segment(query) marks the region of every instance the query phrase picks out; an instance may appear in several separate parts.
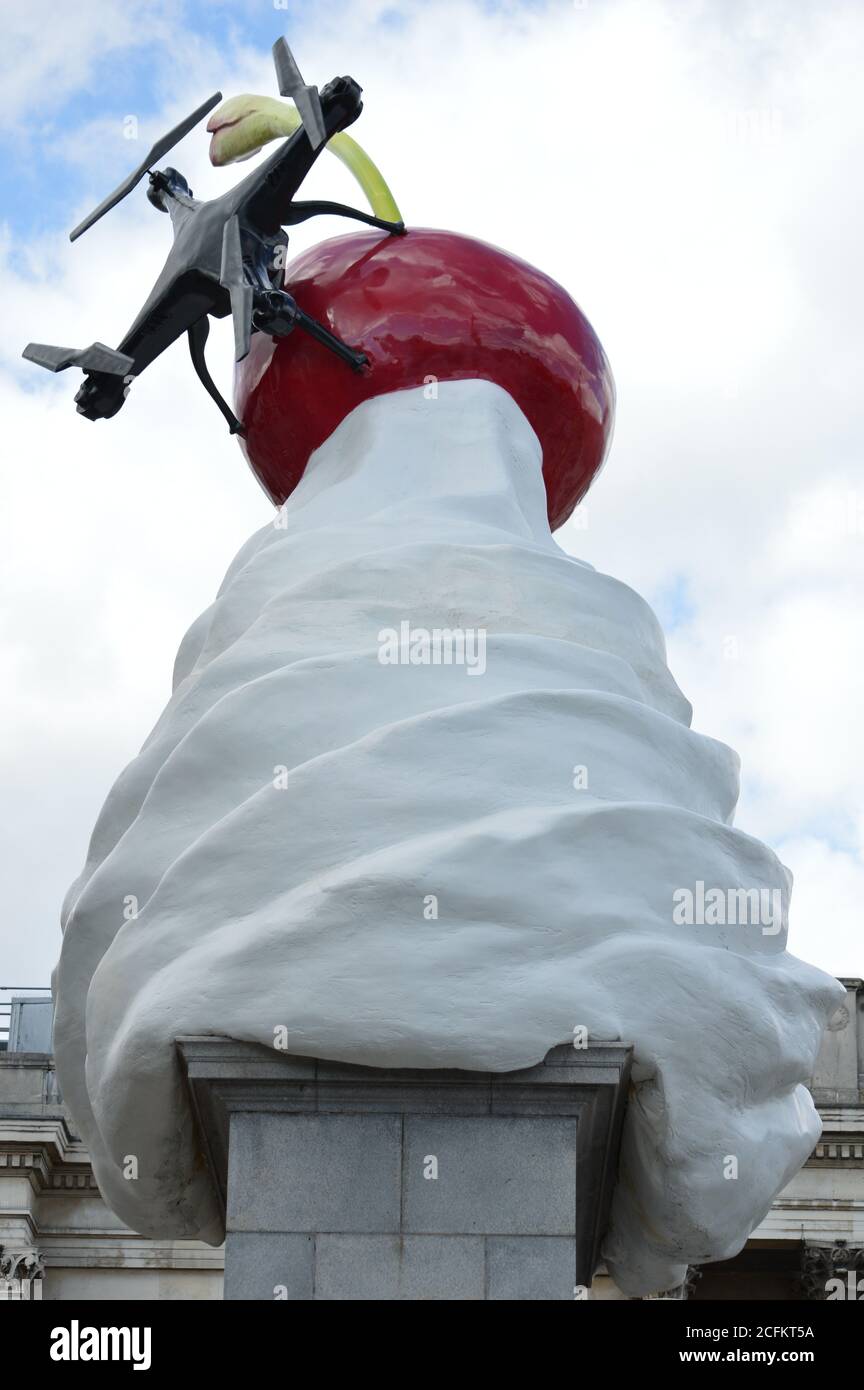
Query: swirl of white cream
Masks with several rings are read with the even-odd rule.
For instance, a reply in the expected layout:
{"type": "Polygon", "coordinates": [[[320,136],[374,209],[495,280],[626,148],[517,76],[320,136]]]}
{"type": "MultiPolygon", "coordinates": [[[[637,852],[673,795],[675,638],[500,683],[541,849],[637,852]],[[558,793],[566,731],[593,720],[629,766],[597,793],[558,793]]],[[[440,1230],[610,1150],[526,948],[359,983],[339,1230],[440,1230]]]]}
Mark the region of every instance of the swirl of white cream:
{"type": "Polygon", "coordinates": [[[539,442],[510,395],[487,381],[459,381],[378,397],[358,407],[316,453],[282,513],[241,549],[214,603],[191,628],[177,656],[173,697],[142,751],[115,783],[95,828],[85,869],[66,899],[63,951],[55,974],[57,1066],[64,1095],[90,1149],[101,1190],[120,1216],[143,1234],[221,1240],[221,1215],[197,1157],[197,1139],[172,1044],[177,1035],[215,1033],[272,1045],[276,1028],[288,1052],[373,1065],[509,1070],[530,1066],[579,1028],[635,1044],[635,1070],[605,1256],[617,1283],[631,1295],[657,1291],[679,1282],[685,1265],[733,1255],[813,1148],[820,1126],[806,1087],[824,1023],[843,995],[839,984],[785,952],[789,875],[769,849],[731,825],[737,794],[737,757],[726,747],[689,729],[691,709],[667,671],[662,633],[650,609],[631,589],[563,553],[548,531],[539,442]],[[675,894],[702,882],[707,891],[763,893],[782,906],[769,927],[676,923],[675,894]],[[382,660],[383,644],[406,623],[411,632],[463,631],[485,644],[483,664],[382,660]],[[123,1181],[123,1160],[138,1155],[138,1181],[123,1181]],[[137,917],[125,922],[121,904],[137,898],[137,917]],[[727,1181],[727,1156],[736,1157],[738,1181],[727,1181]]]}

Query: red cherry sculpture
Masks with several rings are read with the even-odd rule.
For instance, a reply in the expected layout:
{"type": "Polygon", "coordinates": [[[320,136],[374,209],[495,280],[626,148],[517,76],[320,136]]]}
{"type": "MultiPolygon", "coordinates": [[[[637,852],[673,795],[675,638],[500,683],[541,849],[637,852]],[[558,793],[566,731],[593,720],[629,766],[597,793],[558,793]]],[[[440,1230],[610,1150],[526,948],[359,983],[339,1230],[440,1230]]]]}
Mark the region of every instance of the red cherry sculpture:
{"type": "Polygon", "coordinates": [[[447,231],[411,228],[404,237],[368,230],[328,240],[305,251],[286,268],[285,285],[300,307],[369,357],[369,367],[359,374],[300,329],[279,340],[255,333],[250,352],[236,371],[235,408],[246,429],[244,452],[264,489],[279,506],[298,484],[311,454],[358,404],[377,395],[439,381],[482,378],[506,388],[527,417],[541,442],[550,527],[559,527],[582,498],[603,461],[614,424],[614,384],[607,358],[589,322],[561,286],[527,263],[487,243],[447,231]]]}

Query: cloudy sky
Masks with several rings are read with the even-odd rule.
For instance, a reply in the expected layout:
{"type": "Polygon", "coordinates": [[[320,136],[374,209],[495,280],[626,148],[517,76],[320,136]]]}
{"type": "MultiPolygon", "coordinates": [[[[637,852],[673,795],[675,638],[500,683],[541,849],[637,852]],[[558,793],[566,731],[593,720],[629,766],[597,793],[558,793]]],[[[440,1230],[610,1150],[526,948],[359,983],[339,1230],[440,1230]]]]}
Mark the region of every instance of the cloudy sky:
{"type": "MultiPolygon", "coordinates": [[[[619,412],[613,451],[579,519],[557,534],[565,548],[636,587],[655,607],[667,631],[671,670],[695,706],[694,726],[737,747],[745,768],[738,825],[770,842],[795,874],[789,946],[837,975],[864,973],[859,910],[864,894],[862,583],[864,532],[861,245],[864,12],[859,0],[568,0],[517,4],[456,0],[282,4],[275,0],[77,0],[74,6],[1,0],[3,42],[0,408],[7,435],[3,468],[2,757],[0,985],[46,985],[59,946],[58,904],[81,865],[93,820],[114,777],[143,741],[168,696],[173,655],[186,626],[209,601],[237,547],[271,513],[241,455],[192,375],[183,343],[150,368],[116,420],[94,424],[75,416],[73,373],[53,378],[19,360],[28,339],[82,345],[121,338],[163,261],[171,231],[140,191],[73,247],[66,233],[135,164],[152,141],[213,91],[275,93],[269,47],[285,31],[310,82],[350,71],[366,89],[358,137],[382,167],[410,224],[448,227],[501,244],[560,279],[590,317],[614,365],[619,412]]],[[[237,171],[210,169],[202,127],[172,157],[201,197],[221,192],[237,171]]],[[[334,161],[320,161],[305,195],[357,200],[349,175],[334,161]]],[[[230,391],[230,326],[215,324],[207,355],[223,390],[230,391]]],[[[296,249],[345,228],[319,219],[292,237],[296,249]]]]}

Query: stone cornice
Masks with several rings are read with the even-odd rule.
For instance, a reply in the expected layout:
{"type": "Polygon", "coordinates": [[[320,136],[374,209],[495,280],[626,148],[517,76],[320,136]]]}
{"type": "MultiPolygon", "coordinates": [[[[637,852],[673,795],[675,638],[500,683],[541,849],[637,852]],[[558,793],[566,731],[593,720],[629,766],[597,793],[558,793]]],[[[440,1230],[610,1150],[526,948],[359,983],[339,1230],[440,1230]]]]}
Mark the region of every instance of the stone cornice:
{"type": "Polygon", "coordinates": [[[73,1137],[63,1116],[38,1117],[10,1116],[0,1116],[0,1177],[26,1173],[36,1192],[59,1190],[97,1190],[90,1165],[88,1152],[81,1142],[73,1137]]]}
{"type": "Polygon", "coordinates": [[[140,1236],[128,1229],[53,1232],[44,1228],[39,1231],[39,1247],[47,1267],[76,1268],[108,1268],[115,1266],[125,1268],[171,1270],[222,1270],[224,1262],[223,1247],[213,1247],[197,1241],[156,1240],[140,1236]]]}
{"type": "Polygon", "coordinates": [[[816,1146],[807,1163],[812,1164],[824,1162],[853,1162],[857,1165],[864,1163],[864,1140],[858,1142],[837,1138],[823,1138],[816,1146]]]}

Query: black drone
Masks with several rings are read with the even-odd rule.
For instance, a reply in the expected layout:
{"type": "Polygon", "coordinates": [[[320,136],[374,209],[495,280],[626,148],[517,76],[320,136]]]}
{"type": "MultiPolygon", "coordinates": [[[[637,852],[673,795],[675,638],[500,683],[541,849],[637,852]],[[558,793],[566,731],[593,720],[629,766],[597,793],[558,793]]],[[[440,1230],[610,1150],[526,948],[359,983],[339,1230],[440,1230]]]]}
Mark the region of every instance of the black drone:
{"type": "Polygon", "coordinates": [[[278,39],[272,50],[281,95],[293,98],[303,123],[272,155],[230,191],[213,200],[197,201],[183,176],[173,168],[152,168],[223,99],[219,91],[155,144],[142,164],[69,234],[73,241],[116,205],[149,173],[148,200],[172,218],[174,241],[166,263],[143,308],[115,351],[96,341],[83,351],[30,342],[22,356],[56,373],[74,365],[83,369],[86,379],[75,397],[78,413],[92,420],[113,417],[122,406],[131,382],[174,341],[186,331],[194,369],[235,434],[244,430],[214,384],[203,357],[211,315],[219,319],[233,313],[236,362],[246,357],[254,330],[280,338],[298,326],[339,356],[353,369],[361,372],[368,360],[303,311],[279,284],[288,238],[283,229],[320,214],[343,215],[398,235],[405,231],[403,222],[390,222],[335,202],[295,200],[295,194],[327,141],[356,120],[362,111],[361,88],[351,77],[336,78],[321,90],[305,84],[285,39],[278,39]]]}

